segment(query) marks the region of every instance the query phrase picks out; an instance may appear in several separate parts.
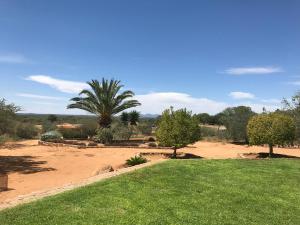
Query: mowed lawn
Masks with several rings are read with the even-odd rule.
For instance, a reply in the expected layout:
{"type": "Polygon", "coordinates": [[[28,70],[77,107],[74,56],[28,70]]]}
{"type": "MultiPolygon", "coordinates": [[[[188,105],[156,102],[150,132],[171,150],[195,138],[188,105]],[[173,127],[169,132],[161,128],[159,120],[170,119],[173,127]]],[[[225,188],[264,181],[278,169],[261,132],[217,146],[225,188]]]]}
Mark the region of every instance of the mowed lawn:
{"type": "Polygon", "coordinates": [[[39,225],[56,224],[60,225],[65,224],[87,225],[96,224],[205,224],[211,225],[216,224],[260,224],[267,225],[300,224],[300,160],[284,159],[260,160],[172,160],[88,186],[51,197],[36,202],[5,210],[0,212],[0,224],[15,225],[22,224],[39,225]]]}

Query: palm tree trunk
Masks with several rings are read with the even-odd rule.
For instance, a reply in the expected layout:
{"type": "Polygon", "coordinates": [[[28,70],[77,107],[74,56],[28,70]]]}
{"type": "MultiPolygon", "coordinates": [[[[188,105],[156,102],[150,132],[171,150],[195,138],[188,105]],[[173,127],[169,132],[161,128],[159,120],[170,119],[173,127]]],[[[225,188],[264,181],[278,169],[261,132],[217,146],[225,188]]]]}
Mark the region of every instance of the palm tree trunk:
{"type": "Polygon", "coordinates": [[[110,127],[110,123],[111,125],[112,120],[110,116],[100,116],[99,121],[99,126],[102,128],[106,128],[110,127]]]}

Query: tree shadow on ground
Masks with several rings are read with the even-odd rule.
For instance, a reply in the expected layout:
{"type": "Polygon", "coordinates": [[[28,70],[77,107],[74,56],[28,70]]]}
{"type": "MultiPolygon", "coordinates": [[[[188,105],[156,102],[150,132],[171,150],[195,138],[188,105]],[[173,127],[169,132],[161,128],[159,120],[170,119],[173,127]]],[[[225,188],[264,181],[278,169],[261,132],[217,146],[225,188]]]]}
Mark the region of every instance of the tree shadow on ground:
{"type": "Polygon", "coordinates": [[[5,173],[5,174],[9,173],[16,172],[24,174],[28,174],[47,171],[52,171],[56,170],[55,168],[47,167],[41,167],[42,165],[47,163],[47,161],[42,161],[34,160],[38,157],[26,156],[0,156],[0,173],[5,173]]]}
{"type": "MultiPolygon", "coordinates": [[[[260,152],[258,153],[245,153],[241,154],[242,156],[242,158],[253,159],[265,159],[270,158],[269,154],[270,153],[264,152],[260,152]]],[[[279,154],[273,153],[272,157],[271,158],[285,158],[296,159],[300,159],[300,157],[295,156],[291,155],[279,154]]]]}
{"type": "Polygon", "coordinates": [[[178,154],[177,159],[200,159],[204,157],[202,157],[194,154],[188,153],[184,153],[186,154],[179,155],[178,154]]]}
{"type": "Polygon", "coordinates": [[[29,145],[17,143],[10,143],[8,144],[7,144],[0,146],[0,149],[17,150],[25,147],[31,147],[36,145],[29,145]]]}
{"type": "MultiPolygon", "coordinates": [[[[300,157],[289,155],[281,154],[277,154],[273,153],[272,158],[291,158],[300,159],[300,157]]],[[[261,152],[259,153],[258,154],[258,158],[269,158],[269,153],[261,152]]]]}

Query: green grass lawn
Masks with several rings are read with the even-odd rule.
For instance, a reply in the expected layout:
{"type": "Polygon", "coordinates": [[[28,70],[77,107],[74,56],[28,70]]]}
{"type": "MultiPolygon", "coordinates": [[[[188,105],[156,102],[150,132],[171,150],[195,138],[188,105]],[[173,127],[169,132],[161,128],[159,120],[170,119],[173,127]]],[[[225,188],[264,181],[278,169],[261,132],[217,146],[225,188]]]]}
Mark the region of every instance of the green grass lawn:
{"type": "Polygon", "coordinates": [[[104,224],[128,224],[132,225],[143,224],[240,224],[268,225],[283,224],[300,225],[300,160],[282,159],[274,159],[272,160],[173,160],[131,173],[117,177],[85,187],[0,212],[0,224],[15,225],[22,224],[39,225],[56,224],[60,225],[73,224],[79,225],[104,224]]]}

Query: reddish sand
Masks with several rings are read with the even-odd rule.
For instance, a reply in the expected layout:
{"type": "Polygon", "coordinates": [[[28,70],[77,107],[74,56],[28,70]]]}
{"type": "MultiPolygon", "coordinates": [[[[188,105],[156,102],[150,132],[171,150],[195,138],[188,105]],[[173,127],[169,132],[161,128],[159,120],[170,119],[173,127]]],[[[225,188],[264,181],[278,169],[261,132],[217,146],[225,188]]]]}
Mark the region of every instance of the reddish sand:
{"type": "MultiPolygon", "coordinates": [[[[157,149],[152,150],[148,149],[120,148],[102,148],[80,149],[69,147],[61,147],[39,146],[36,141],[24,141],[19,142],[8,148],[4,148],[0,149],[0,172],[7,172],[9,177],[9,190],[4,192],[0,192],[0,204],[21,195],[26,195],[37,191],[46,190],[66,185],[71,183],[75,184],[95,175],[105,167],[110,165],[115,169],[121,168],[127,159],[141,152],[172,152],[171,150],[157,149]]],[[[239,145],[221,143],[205,142],[199,142],[194,145],[179,151],[206,158],[222,159],[225,158],[238,158],[238,153],[261,152],[267,152],[269,149],[262,147],[250,147],[239,145]]],[[[294,156],[300,156],[300,149],[275,149],[273,150],[277,153],[294,156]]],[[[160,157],[152,157],[151,160],[156,160],[160,157]]]]}

